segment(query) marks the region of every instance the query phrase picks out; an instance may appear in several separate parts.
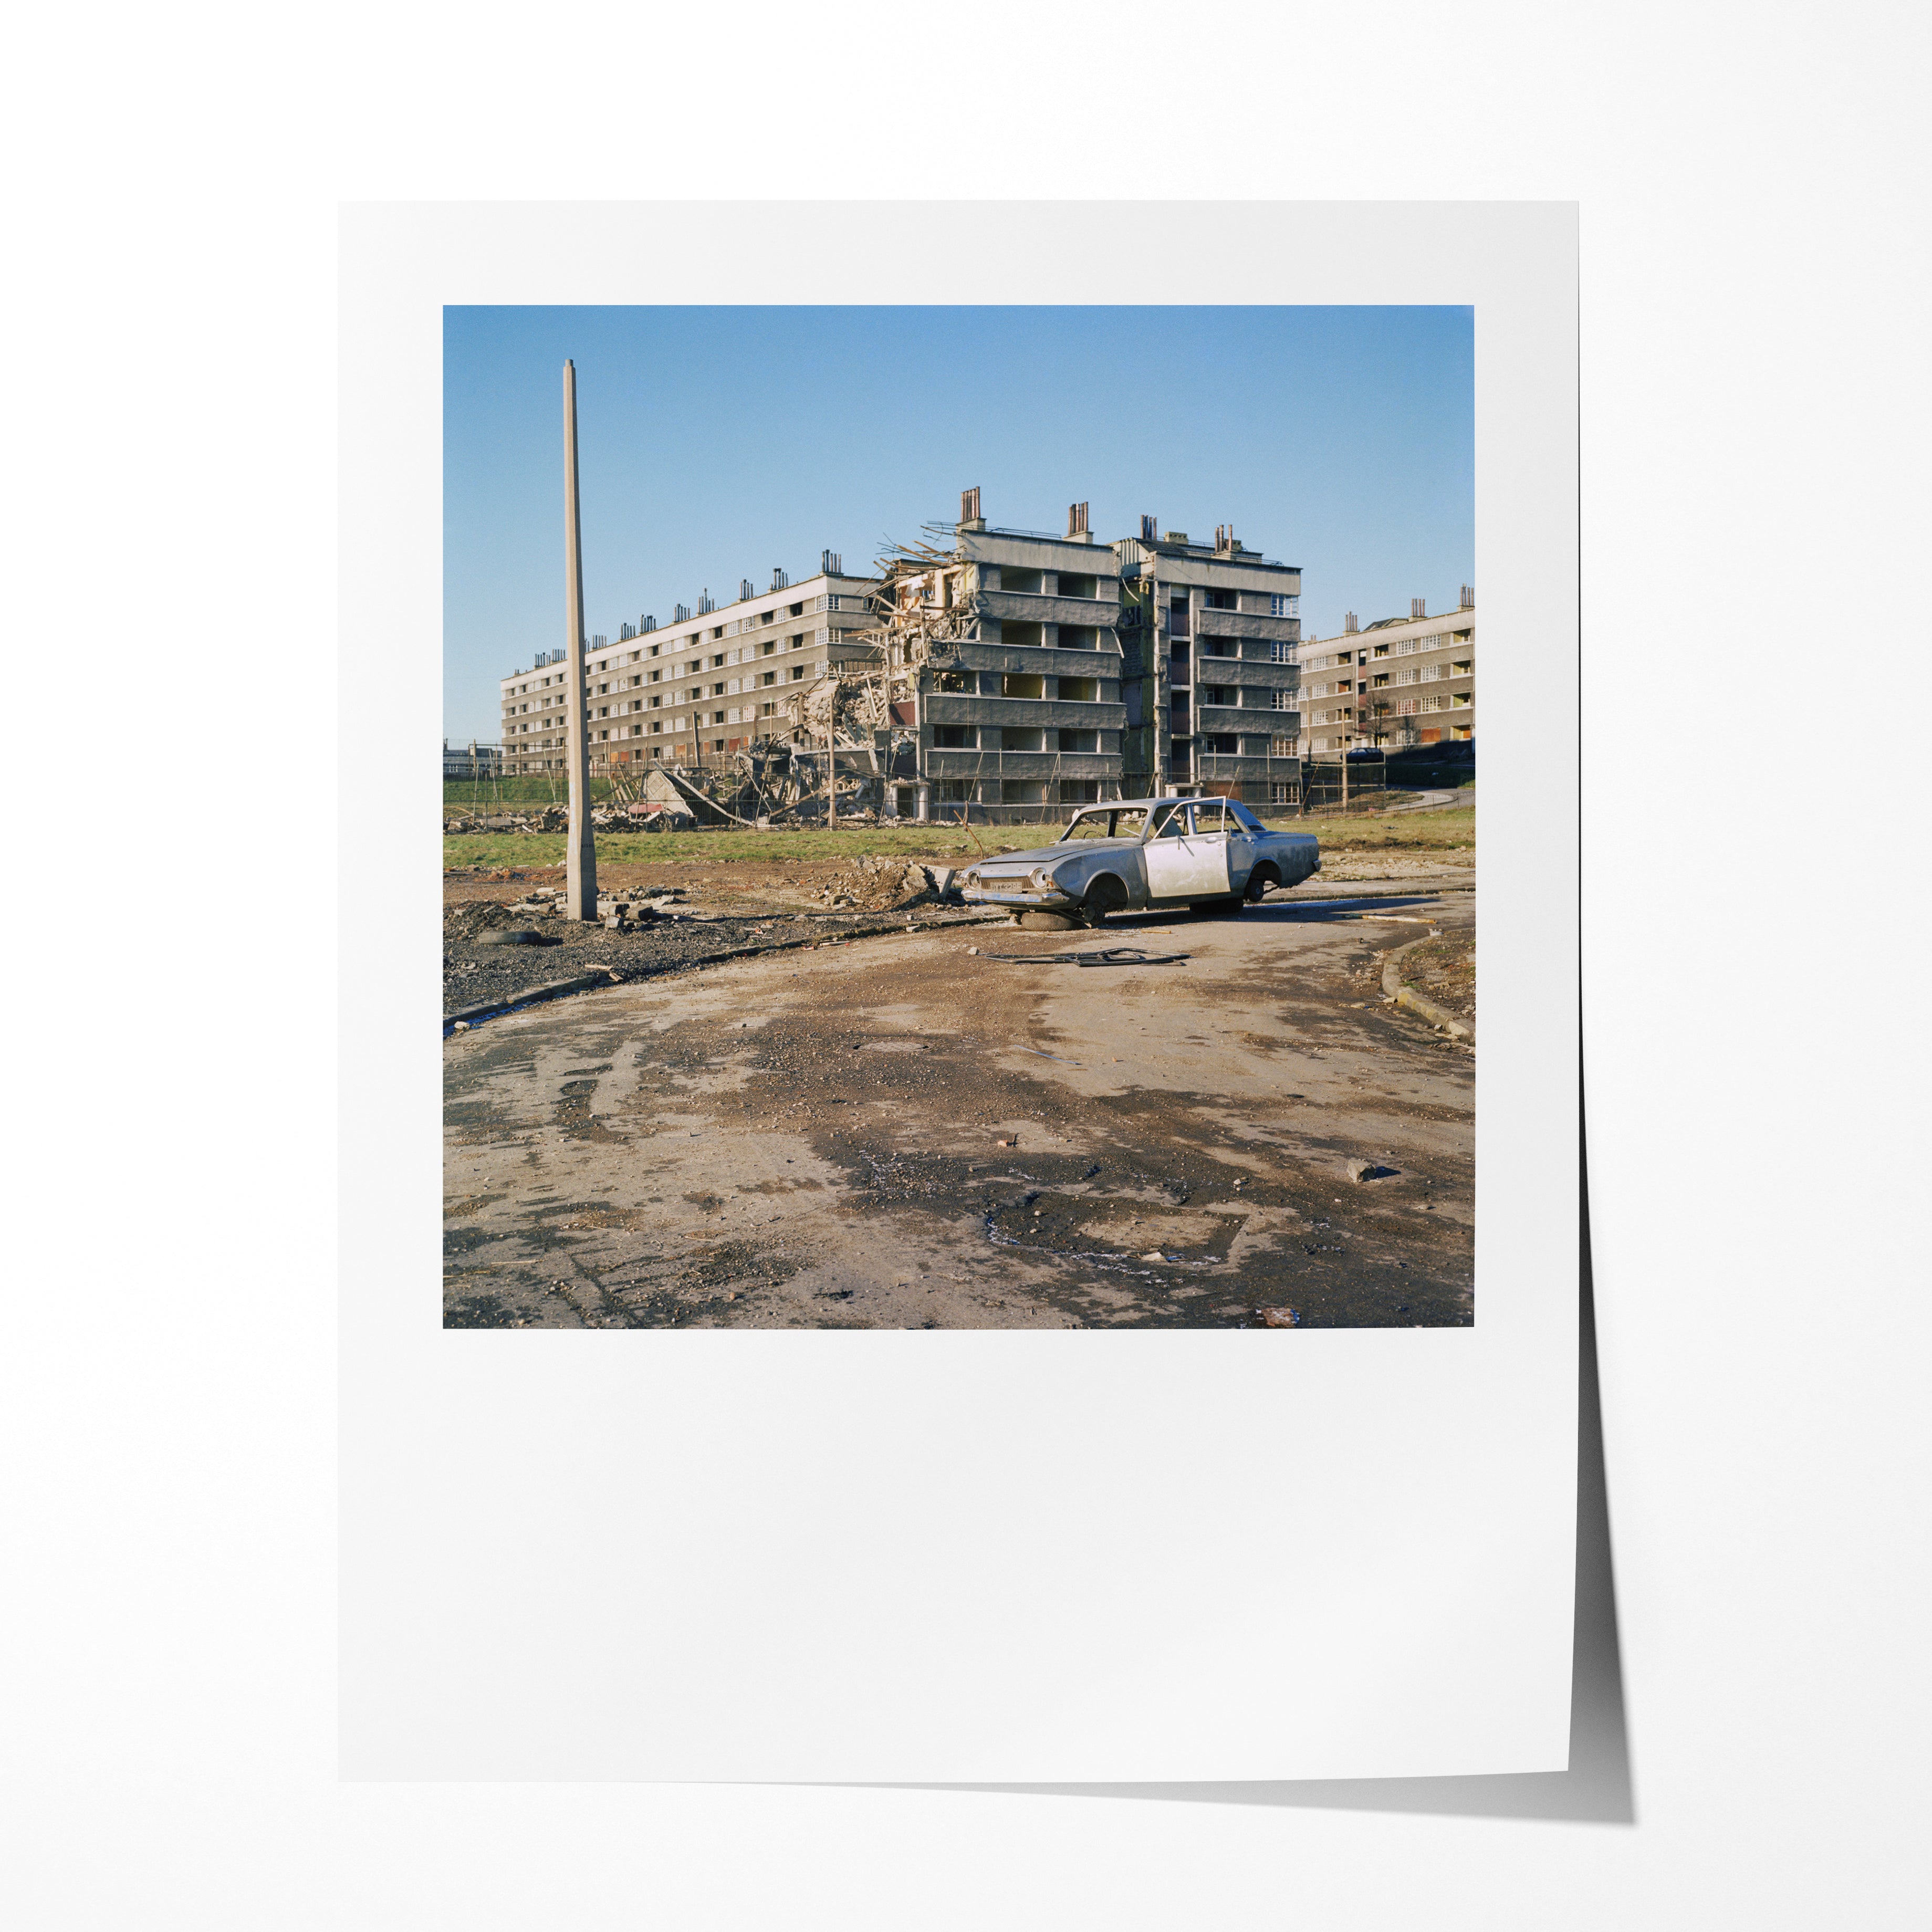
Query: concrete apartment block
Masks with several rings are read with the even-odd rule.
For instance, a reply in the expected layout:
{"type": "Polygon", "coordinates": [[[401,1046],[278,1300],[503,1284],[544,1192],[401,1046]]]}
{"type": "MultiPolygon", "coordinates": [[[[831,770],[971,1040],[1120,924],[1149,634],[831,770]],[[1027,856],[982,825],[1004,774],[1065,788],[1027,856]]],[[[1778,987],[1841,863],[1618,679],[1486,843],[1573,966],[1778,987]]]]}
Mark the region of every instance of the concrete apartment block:
{"type": "MultiPolygon", "coordinates": [[[[850,640],[868,624],[872,580],[830,567],[794,586],[775,572],[772,587],[718,609],[706,596],[695,613],[681,609],[668,626],[647,616],[614,644],[593,637],[585,658],[592,770],[634,762],[658,760],[690,766],[736,751],[760,736],[790,736],[788,701],[852,658],[871,662],[874,653],[850,640]]],[[[560,652],[500,680],[504,773],[562,772],[568,718],[567,670],[560,652]]]]}
{"type": "Polygon", "coordinates": [[[1255,807],[1290,805],[1300,800],[1300,568],[1268,560],[1239,542],[1230,526],[1217,530],[1213,544],[1193,543],[1185,532],[1159,532],[1156,518],[1143,517],[1142,536],[1114,544],[1121,574],[1124,700],[1126,711],[1122,780],[1130,794],[1174,788],[1224,794],[1255,807]]]}
{"type": "Polygon", "coordinates": [[[1306,640],[1300,648],[1300,667],[1307,753],[1314,758],[1337,759],[1353,748],[1370,747],[1387,750],[1474,740],[1474,590],[1465,586],[1456,608],[1429,616],[1424,599],[1413,599],[1409,617],[1384,619],[1359,629],[1352,614],[1340,636],[1306,640]]]}
{"type": "Polygon", "coordinates": [[[1051,808],[1121,796],[1121,737],[1126,718],[1121,697],[1119,581],[1114,554],[1082,527],[1066,536],[992,527],[976,516],[958,524],[954,560],[934,588],[940,597],[972,602],[975,621],[939,661],[921,668],[915,694],[920,771],[938,808],[976,805],[989,817],[1021,818],[1051,808]]]}

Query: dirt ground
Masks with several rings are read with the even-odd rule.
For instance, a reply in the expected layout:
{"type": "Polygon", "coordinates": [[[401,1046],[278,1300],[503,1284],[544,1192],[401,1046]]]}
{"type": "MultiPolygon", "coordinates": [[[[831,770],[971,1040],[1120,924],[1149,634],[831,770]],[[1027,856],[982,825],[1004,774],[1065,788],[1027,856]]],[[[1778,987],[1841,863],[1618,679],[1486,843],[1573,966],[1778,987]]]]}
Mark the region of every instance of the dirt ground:
{"type": "MultiPolygon", "coordinates": [[[[997,926],[913,932],[678,971],[496,1018],[446,1045],[445,1323],[453,1327],[1024,1328],[1463,1325],[1472,1321],[1474,1055],[1381,998],[1381,957],[1430,919],[1449,937],[1474,931],[1474,896],[1438,863],[1436,887],[1370,906],[1289,896],[1226,920],[1131,917],[1099,932],[1037,935],[997,926]],[[1122,945],[1188,956],[1172,964],[1082,968],[1055,958],[1122,945]]],[[[778,910],[802,914],[824,880],[805,864],[685,865],[604,878],[607,886],[680,883],[693,907],[754,920],[778,910]]],[[[518,895],[529,880],[449,884],[456,903],[518,895]]]]}
{"type": "Polygon", "coordinates": [[[1474,933],[1459,931],[1426,942],[1406,954],[1398,965],[1402,980],[1437,1005],[1474,1028],[1476,1022],[1476,968],[1474,933]]]}

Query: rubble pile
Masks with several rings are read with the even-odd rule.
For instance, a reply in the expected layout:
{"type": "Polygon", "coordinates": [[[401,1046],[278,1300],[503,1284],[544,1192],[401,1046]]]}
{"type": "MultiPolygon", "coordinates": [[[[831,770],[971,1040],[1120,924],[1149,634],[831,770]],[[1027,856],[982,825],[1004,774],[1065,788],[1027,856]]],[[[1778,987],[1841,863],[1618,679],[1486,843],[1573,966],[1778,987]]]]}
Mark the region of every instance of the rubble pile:
{"type": "Polygon", "coordinates": [[[870,855],[862,856],[840,868],[813,896],[830,908],[874,913],[896,910],[921,904],[938,904],[950,896],[950,872],[939,874],[918,862],[870,855]]]}
{"type": "MultiPolygon", "coordinates": [[[[515,903],[474,900],[447,908],[445,916],[446,941],[476,938],[486,932],[530,926],[533,921],[562,920],[566,900],[564,888],[538,886],[515,903]]],[[[600,893],[596,916],[609,930],[625,932],[673,913],[682,904],[686,896],[682,888],[659,887],[646,890],[600,893]]]]}
{"type": "MultiPolygon", "coordinates": [[[[550,806],[533,811],[493,814],[469,814],[445,817],[444,836],[557,834],[569,831],[568,813],[564,806],[550,806]]],[[[674,808],[654,805],[626,808],[593,807],[591,815],[592,830],[599,832],[653,832],[693,829],[698,822],[692,812],[674,808]]]]}

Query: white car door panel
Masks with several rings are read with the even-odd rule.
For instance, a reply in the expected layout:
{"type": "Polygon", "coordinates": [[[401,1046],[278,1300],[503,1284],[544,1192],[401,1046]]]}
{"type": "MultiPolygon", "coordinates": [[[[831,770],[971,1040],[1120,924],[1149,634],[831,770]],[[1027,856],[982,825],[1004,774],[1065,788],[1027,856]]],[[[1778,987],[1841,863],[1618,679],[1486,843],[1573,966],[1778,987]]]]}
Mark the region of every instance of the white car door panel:
{"type": "Polygon", "coordinates": [[[1144,846],[1150,894],[1154,899],[1189,899],[1225,896],[1234,889],[1231,884],[1229,841],[1218,800],[1202,802],[1198,813],[1192,801],[1181,801],[1168,820],[1173,832],[1158,831],[1144,846]]]}

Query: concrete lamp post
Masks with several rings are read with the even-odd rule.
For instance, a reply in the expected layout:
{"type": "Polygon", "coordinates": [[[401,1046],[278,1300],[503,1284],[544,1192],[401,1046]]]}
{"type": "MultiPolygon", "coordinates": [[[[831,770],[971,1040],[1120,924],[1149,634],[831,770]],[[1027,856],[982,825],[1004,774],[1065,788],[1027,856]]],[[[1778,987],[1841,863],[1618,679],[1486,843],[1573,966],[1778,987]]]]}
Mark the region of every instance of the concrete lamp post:
{"type": "Polygon", "coordinates": [[[567,359],[563,369],[566,566],[566,642],[569,692],[566,764],[568,803],[566,917],[573,920],[595,920],[598,903],[595,843],[589,796],[589,726],[585,667],[575,376],[573,362],[567,359]]]}

